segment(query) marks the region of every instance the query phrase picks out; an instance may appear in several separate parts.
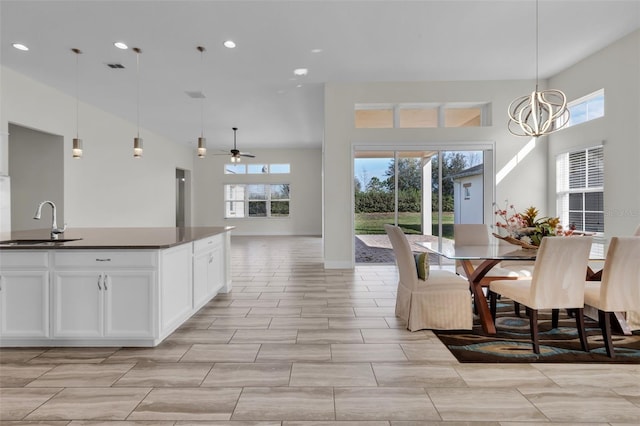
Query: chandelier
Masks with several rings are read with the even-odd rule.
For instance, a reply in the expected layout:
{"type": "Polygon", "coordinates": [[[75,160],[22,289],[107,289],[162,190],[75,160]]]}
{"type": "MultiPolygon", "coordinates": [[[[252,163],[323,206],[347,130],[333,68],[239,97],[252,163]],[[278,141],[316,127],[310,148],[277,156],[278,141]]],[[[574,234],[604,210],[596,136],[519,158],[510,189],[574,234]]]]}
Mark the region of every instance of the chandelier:
{"type": "Polygon", "coordinates": [[[509,119],[508,124],[508,129],[510,133],[516,136],[520,136],[537,137],[547,135],[563,128],[569,121],[570,112],[567,107],[566,95],[562,91],[555,89],[551,89],[540,91],[538,89],[538,46],[539,42],[538,37],[539,28],[538,19],[538,0],[536,0],[536,12],[535,16],[536,24],[536,83],[535,90],[529,95],[522,96],[517,98],[510,103],[508,110],[509,119]]]}

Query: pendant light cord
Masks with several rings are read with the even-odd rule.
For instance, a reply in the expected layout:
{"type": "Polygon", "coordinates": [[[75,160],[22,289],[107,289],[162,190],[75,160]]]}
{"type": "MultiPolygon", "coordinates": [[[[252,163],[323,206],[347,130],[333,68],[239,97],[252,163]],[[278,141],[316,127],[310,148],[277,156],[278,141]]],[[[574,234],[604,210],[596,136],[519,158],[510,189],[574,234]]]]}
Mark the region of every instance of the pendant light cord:
{"type": "Polygon", "coordinates": [[[139,131],[140,101],[140,85],[139,64],[139,60],[140,50],[136,48],[136,63],[137,85],[137,137],[139,138],[140,136],[139,131]]]}
{"type": "Polygon", "coordinates": [[[83,53],[77,48],[70,49],[75,53],[76,57],[76,124],[76,139],[79,139],[79,55],[83,53]]]}
{"type": "Polygon", "coordinates": [[[205,51],[205,47],[199,46],[198,49],[200,51],[201,61],[201,95],[202,95],[200,103],[201,121],[201,137],[204,138],[204,111],[203,113],[204,107],[204,93],[203,89],[204,83],[204,73],[203,52],[205,51]]]}
{"type": "Polygon", "coordinates": [[[539,56],[539,9],[538,0],[536,0],[535,24],[536,28],[535,30],[536,40],[535,52],[536,58],[536,92],[538,91],[539,69],[538,70],[539,56]]]}

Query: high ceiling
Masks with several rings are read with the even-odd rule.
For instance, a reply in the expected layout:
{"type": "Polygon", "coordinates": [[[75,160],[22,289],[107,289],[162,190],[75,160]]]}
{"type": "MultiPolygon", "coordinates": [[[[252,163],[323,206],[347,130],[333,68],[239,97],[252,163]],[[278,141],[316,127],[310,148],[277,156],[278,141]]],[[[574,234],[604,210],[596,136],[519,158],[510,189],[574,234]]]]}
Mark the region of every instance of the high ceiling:
{"type": "MultiPolygon", "coordinates": [[[[201,107],[204,113],[204,131],[210,147],[229,148],[233,140],[232,126],[239,127],[238,144],[243,150],[290,147],[320,147],[323,133],[323,82],[352,82],[535,79],[535,4],[534,0],[410,1],[314,1],[296,0],[229,1],[195,0],[169,1],[60,1],[0,0],[1,56],[2,65],[75,96],[77,83],[79,99],[136,122],[136,53],[112,46],[118,40],[140,49],[140,125],[179,143],[194,144],[201,130],[201,107]],[[203,101],[189,97],[185,92],[202,91],[206,97],[203,101]],[[308,76],[295,77],[292,70],[303,67],[309,69],[308,76]],[[30,47],[28,53],[12,48],[14,41],[30,47]],[[227,49],[221,44],[229,38],[237,43],[236,49],[227,49]],[[121,63],[125,69],[109,69],[108,63],[121,63]],[[76,56],[70,49],[80,49],[76,79],[76,56]],[[195,47],[205,46],[203,55],[195,47]]],[[[640,27],[640,0],[541,0],[539,4],[539,78],[549,77],[640,27]]]]}

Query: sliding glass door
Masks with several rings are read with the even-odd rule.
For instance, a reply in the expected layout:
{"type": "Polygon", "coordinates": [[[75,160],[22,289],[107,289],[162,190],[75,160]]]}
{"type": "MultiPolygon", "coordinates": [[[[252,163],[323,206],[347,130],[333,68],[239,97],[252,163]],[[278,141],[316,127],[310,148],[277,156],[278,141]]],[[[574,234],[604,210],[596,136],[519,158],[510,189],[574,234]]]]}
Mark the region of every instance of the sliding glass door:
{"type": "Polygon", "coordinates": [[[354,226],[356,263],[392,263],[393,259],[384,230],[384,223],[394,224],[401,227],[410,241],[429,241],[441,244],[443,239],[453,239],[453,223],[482,223],[493,194],[486,194],[485,159],[492,151],[474,150],[431,150],[427,151],[399,150],[354,150],[354,226]]]}

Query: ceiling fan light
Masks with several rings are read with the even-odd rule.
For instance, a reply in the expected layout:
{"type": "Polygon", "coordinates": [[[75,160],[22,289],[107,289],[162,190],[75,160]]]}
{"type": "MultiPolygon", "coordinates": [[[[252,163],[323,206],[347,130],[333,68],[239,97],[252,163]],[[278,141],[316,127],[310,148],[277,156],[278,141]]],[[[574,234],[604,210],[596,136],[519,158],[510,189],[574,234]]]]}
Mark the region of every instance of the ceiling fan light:
{"type": "Polygon", "coordinates": [[[202,137],[198,137],[198,143],[197,154],[198,158],[205,158],[207,150],[206,145],[206,138],[202,137]]]}

